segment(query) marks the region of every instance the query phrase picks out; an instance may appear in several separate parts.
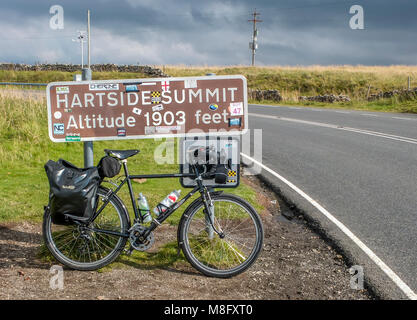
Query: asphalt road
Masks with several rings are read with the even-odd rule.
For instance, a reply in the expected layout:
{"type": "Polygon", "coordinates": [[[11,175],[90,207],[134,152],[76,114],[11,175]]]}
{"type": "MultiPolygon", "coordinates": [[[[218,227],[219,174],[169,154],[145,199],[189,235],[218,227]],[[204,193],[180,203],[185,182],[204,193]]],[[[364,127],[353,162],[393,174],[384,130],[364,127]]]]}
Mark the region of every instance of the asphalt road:
{"type": "MultiPolygon", "coordinates": [[[[343,110],[263,106],[249,105],[249,123],[251,129],[263,129],[263,152],[262,156],[263,164],[280,174],[308,194],[330,212],[359,238],[403,280],[413,291],[417,293],[417,278],[416,274],[417,256],[416,244],[417,238],[417,115],[366,112],[343,110]]],[[[383,277],[380,270],[370,262],[365,262],[363,257],[358,260],[365,265],[365,277],[373,278],[382,287],[392,287],[389,279],[383,277]]],[[[345,245],[350,246],[351,252],[360,252],[353,243],[345,240],[345,245]]],[[[388,297],[400,297],[393,288],[386,291],[388,297]]],[[[300,200],[293,196],[295,203],[300,200]]]]}

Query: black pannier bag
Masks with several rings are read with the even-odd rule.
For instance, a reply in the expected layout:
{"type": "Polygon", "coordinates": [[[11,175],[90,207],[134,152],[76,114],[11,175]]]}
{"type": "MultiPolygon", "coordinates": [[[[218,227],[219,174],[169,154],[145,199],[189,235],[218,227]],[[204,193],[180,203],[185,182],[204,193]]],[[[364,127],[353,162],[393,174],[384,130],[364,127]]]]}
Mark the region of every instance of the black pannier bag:
{"type": "Polygon", "coordinates": [[[91,217],[93,213],[97,190],[100,182],[100,178],[97,167],[79,168],[65,160],[59,159],[57,162],[50,160],[44,166],[49,180],[50,188],[49,205],[51,212],[52,222],[55,224],[69,224],[73,220],[86,221],[91,217]]]}
{"type": "Polygon", "coordinates": [[[219,164],[216,166],[215,173],[215,183],[220,184],[225,184],[227,181],[229,168],[224,164],[219,164]]]}
{"type": "Polygon", "coordinates": [[[117,159],[110,156],[104,156],[99,162],[98,166],[97,166],[99,174],[101,178],[102,179],[106,178],[104,177],[111,178],[115,176],[118,175],[121,169],[121,165],[119,161],[117,159]]]}

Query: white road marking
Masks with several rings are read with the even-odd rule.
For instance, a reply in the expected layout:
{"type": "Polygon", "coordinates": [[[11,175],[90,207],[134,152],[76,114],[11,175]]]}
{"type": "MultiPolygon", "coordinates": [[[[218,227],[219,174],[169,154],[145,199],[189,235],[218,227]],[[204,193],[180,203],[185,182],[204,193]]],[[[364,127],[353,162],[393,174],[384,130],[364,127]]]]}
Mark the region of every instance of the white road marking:
{"type": "Polygon", "coordinates": [[[379,115],[371,114],[360,114],[366,116],[379,117],[379,115]]]}
{"type": "Polygon", "coordinates": [[[417,119],[416,118],[412,118],[398,117],[390,117],[393,119],[406,120],[417,121],[417,119]]]}
{"type": "MultiPolygon", "coordinates": [[[[356,111],[343,111],[332,109],[317,109],[309,107],[296,107],[280,105],[270,105],[254,104],[250,104],[251,106],[255,106],[273,108],[283,108],[299,110],[308,111],[322,111],[339,113],[344,114],[352,114],[356,111]]],[[[399,117],[394,116],[390,117],[385,117],[388,118],[404,120],[408,120],[417,121],[417,118],[413,118],[399,117]]],[[[381,115],[377,114],[362,114],[360,115],[364,115],[376,117],[381,117],[381,115]]]]}
{"type": "Polygon", "coordinates": [[[293,122],[305,124],[316,126],[325,127],[340,130],[347,131],[356,133],[369,135],[383,138],[413,144],[417,144],[417,139],[401,136],[389,134],[373,131],[368,130],[342,126],[331,124],[319,122],[291,118],[276,116],[260,114],[253,113],[249,113],[250,116],[254,116],[256,117],[272,119],[293,122]]]}
{"type": "Polygon", "coordinates": [[[316,201],[292,183],[271,169],[264,165],[258,161],[243,153],[240,154],[246,158],[260,166],[266,171],[270,173],[277,178],[283,182],[293,190],[309,202],[333,223],[347,236],[382,270],[399,288],[409,299],[413,300],[417,300],[417,296],[411,288],[386,264],[368,247],[358,238],[341,222],[336,218],[328,211],[316,201]]]}
{"type": "Polygon", "coordinates": [[[417,139],[406,137],[393,135],[384,133],[371,131],[367,130],[358,129],[354,128],[345,127],[341,128],[338,129],[340,129],[353,132],[365,134],[375,136],[398,141],[405,142],[413,144],[417,144],[417,139]]]}

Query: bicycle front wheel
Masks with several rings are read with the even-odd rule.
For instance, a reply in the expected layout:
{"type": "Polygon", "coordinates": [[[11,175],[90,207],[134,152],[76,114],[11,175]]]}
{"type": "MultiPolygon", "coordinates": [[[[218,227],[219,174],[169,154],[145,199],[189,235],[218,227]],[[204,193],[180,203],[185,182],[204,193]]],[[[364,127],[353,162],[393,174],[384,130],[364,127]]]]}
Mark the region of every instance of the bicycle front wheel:
{"type": "Polygon", "coordinates": [[[185,212],[180,225],[180,243],[185,256],[194,267],[205,275],[223,278],[232,277],[244,271],[254,263],[261,251],[263,239],[263,229],[261,220],[253,207],[246,201],[236,196],[227,194],[212,195],[213,207],[211,215],[214,222],[214,226],[221,235],[221,236],[214,231],[209,222],[209,217],[202,201],[198,203],[185,212]]]}

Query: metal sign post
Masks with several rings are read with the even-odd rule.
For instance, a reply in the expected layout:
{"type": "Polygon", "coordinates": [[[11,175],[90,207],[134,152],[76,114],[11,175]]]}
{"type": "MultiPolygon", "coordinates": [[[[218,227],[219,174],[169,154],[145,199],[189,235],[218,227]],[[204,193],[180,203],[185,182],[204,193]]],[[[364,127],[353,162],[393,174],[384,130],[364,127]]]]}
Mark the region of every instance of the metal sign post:
{"type": "MultiPolygon", "coordinates": [[[[91,81],[92,79],[92,72],[90,66],[90,41],[91,37],[90,26],[90,10],[88,10],[87,13],[87,28],[88,50],[88,68],[83,68],[82,73],[82,80],[85,81],[91,81]]],[[[84,166],[86,167],[90,167],[94,165],[93,141],[85,141],[84,144],[84,166]]]]}
{"type": "MultiPolygon", "coordinates": [[[[93,142],[91,141],[85,141],[84,144],[84,166],[86,167],[90,167],[94,165],[94,163],[93,142]]],[[[82,71],[82,81],[87,80],[87,81],[92,79],[92,73],[90,68],[84,68],[82,71]]]]}

